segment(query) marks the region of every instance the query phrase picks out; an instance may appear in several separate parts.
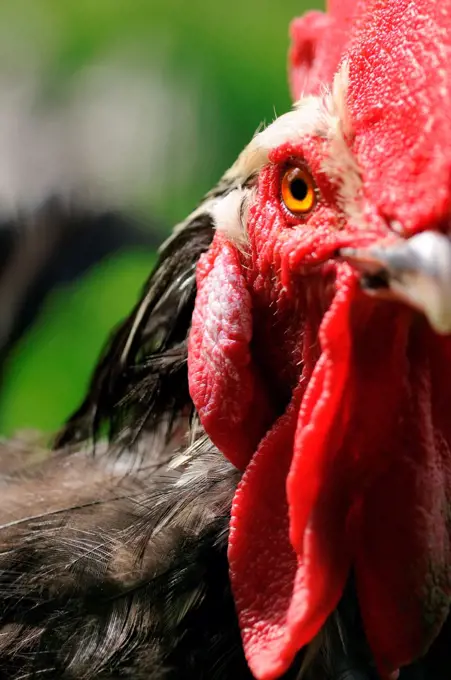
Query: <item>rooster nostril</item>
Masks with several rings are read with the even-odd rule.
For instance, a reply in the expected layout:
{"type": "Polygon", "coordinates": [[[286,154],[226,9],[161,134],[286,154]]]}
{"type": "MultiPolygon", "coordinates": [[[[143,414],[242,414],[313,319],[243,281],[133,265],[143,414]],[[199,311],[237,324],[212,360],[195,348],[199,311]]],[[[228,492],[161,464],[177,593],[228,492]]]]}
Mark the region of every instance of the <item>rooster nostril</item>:
{"type": "Polygon", "coordinates": [[[364,290],[374,290],[389,289],[389,279],[386,271],[381,270],[378,274],[364,274],[361,278],[361,288],[364,290]]]}

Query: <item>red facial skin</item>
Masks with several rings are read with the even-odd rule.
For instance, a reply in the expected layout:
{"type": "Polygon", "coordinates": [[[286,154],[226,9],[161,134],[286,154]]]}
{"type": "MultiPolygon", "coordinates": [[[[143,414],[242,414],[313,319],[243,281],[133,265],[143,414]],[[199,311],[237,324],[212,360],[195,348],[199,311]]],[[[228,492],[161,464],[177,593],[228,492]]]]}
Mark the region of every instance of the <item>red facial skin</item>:
{"type": "Polygon", "coordinates": [[[388,224],[399,223],[406,236],[428,228],[447,230],[450,216],[451,118],[451,24],[449,3],[376,1],[359,4],[347,42],[350,74],[348,102],[354,133],[352,147],[363,176],[365,227],[350,225],[341,213],[333,189],[320,169],[328,148],[323,140],[309,139],[298,148],[283,146],[272,153],[269,164],[260,174],[256,200],[248,219],[249,248],[244,254],[218,233],[198,267],[198,292],[189,342],[189,389],[204,427],[216,446],[244,473],[233,503],[229,543],[230,573],[246,656],[253,674],[260,680],[278,678],[289,666],[298,650],[315,636],[338,603],[351,570],[354,574],[365,630],[382,678],[425,653],[448,615],[451,592],[450,526],[451,522],[451,339],[435,335],[424,318],[399,304],[370,300],[360,291],[357,273],[334,257],[338,247],[365,246],[393,235],[388,224]],[[284,167],[295,159],[311,168],[321,199],[304,221],[289,215],[281,203],[280,180],[284,167]],[[428,68],[428,79],[419,81],[418,63],[428,68]]]}

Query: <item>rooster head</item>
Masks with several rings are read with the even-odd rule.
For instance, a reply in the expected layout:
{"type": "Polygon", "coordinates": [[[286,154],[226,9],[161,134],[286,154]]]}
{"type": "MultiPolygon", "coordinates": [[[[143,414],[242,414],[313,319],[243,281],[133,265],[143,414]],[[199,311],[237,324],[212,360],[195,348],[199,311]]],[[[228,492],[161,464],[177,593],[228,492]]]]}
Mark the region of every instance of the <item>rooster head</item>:
{"type": "Polygon", "coordinates": [[[211,247],[200,259],[197,271],[198,290],[189,341],[188,369],[191,395],[204,428],[221,452],[244,473],[233,502],[229,541],[230,574],[247,660],[258,680],[277,678],[288,668],[297,652],[314,638],[340,600],[347,581],[353,573],[365,630],[382,679],[426,652],[447,618],[451,593],[451,240],[451,3],[428,0],[335,1],[326,16],[310,14],[294,23],[291,82],[298,103],[252,140],[210,200],[216,231],[211,247]]]}

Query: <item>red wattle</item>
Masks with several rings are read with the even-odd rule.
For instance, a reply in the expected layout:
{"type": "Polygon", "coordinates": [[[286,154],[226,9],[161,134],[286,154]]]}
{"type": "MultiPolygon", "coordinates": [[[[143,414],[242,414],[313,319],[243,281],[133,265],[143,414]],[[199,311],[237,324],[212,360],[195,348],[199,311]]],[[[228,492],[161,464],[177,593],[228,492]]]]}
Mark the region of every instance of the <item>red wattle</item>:
{"type": "Polygon", "coordinates": [[[333,457],[339,448],[346,423],[338,414],[346,411],[344,396],[350,350],[349,325],[346,321],[357,278],[344,264],[339,272],[337,293],[321,328],[323,353],[317,363],[304,396],[305,375],[302,379],[285,416],[279,420],[259,447],[247,469],[233,503],[229,553],[232,584],[241,627],[245,652],[252,672],[260,680],[270,680],[277,677],[288,668],[297,652],[315,636],[337,604],[345,584],[350,564],[350,554],[347,533],[347,517],[350,505],[349,487],[333,457]],[[297,452],[297,466],[292,467],[293,446],[297,452]],[[288,515],[291,521],[292,543],[289,539],[288,515]],[[290,508],[287,503],[286,482],[288,478],[290,508]],[[335,447],[330,446],[334,432],[336,436],[335,447]],[[323,495],[317,503],[317,495],[320,487],[323,495]]]}
{"type": "Polygon", "coordinates": [[[379,668],[382,675],[414,660],[426,652],[440,630],[448,614],[451,591],[450,503],[451,499],[451,425],[447,392],[443,387],[451,381],[451,340],[434,335],[424,320],[417,320],[410,333],[405,376],[405,393],[395,429],[389,433],[391,464],[384,474],[375,481],[365,493],[355,559],[358,591],[365,628],[379,668]]]}
{"type": "Polygon", "coordinates": [[[197,274],[198,292],[189,339],[188,356],[188,371],[191,396],[206,431],[215,443],[237,468],[245,469],[261,438],[274,419],[273,411],[267,389],[253,361],[249,347],[252,336],[252,319],[251,298],[247,289],[236,249],[217,233],[211,249],[201,258],[197,274]]]}
{"type": "Polygon", "coordinates": [[[351,348],[349,309],[357,283],[356,275],[343,264],[337,271],[337,290],[334,299],[321,324],[319,334],[322,354],[309,381],[300,409],[293,451],[293,459],[287,482],[287,489],[290,517],[290,539],[297,552],[301,554],[306,526],[321,487],[340,450],[349,417],[347,382],[350,370],[351,348]]]}
{"type": "Polygon", "coordinates": [[[278,677],[290,664],[298,649],[297,641],[290,639],[287,627],[287,615],[291,602],[297,567],[297,558],[289,541],[288,526],[288,511],[285,487],[290,464],[300,398],[295,396],[285,415],[280,418],[259,446],[239,485],[233,502],[229,542],[229,558],[231,581],[246,657],[253,674],[260,680],[271,680],[278,677]]]}

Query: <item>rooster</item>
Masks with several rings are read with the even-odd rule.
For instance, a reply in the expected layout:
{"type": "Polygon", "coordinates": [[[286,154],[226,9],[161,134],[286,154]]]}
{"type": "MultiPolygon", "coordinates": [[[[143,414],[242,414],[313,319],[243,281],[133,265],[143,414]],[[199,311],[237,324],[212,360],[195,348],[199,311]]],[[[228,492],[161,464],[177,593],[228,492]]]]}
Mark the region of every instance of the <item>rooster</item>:
{"type": "Polygon", "coordinates": [[[16,680],[27,678],[239,679],[372,680],[446,680],[451,673],[449,606],[451,591],[450,519],[451,471],[450,375],[451,365],[451,245],[449,238],[451,150],[448,146],[451,112],[451,3],[428,0],[330,1],[328,14],[311,13],[293,23],[290,80],[296,106],[254,137],[230,170],[161,248],[159,261],[131,315],[114,334],[94,374],[88,396],[59,435],[53,455],[14,441],[4,444],[0,528],[0,677],[16,680]]]}

